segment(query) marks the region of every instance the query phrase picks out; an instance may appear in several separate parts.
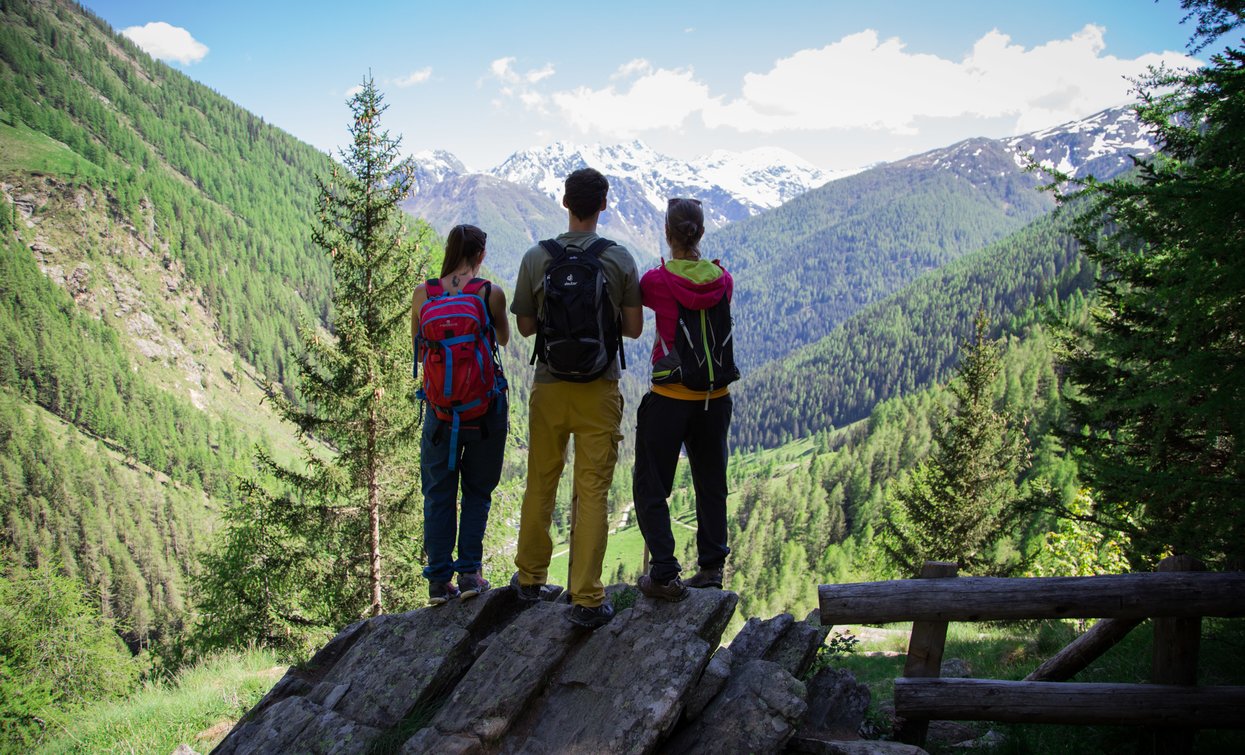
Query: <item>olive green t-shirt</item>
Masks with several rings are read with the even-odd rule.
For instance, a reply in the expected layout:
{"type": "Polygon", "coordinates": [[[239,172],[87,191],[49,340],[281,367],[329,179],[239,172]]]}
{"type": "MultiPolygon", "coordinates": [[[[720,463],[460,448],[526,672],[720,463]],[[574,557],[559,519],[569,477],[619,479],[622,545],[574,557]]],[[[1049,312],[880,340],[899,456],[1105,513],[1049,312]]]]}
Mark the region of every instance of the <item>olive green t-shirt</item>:
{"type": "MultiPolygon", "coordinates": [[[[623,246],[616,244],[605,249],[600,255],[610,299],[616,310],[614,316],[620,316],[620,307],[642,307],[637,266],[629,251],[623,246]]],[[[552,256],[538,243],[527,251],[520,264],[510,310],[513,314],[537,317],[543,303],[543,282],[545,271],[552,256]]],[[[556,241],[563,246],[574,245],[587,249],[599,236],[592,232],[567,232],[557,236],[556,241]]],[[[553,382],[558,379],[549,374],[547,366],[538,361],[534,377],[537,382],[553,382]]],[[[602,375],[603,379],[618,380],[621,376],[618,357],[602,375]]]]}

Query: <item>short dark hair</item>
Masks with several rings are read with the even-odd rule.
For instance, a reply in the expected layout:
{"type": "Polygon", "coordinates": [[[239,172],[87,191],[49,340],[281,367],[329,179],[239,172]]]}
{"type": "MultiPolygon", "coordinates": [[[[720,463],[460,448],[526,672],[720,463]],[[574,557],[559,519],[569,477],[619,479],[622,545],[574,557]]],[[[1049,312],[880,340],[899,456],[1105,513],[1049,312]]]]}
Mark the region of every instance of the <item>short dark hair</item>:
{"type": "Polygon", "coordinates": [[[586,220],[600,211],[602,203],[606,197],[609,187],[608,181],[602,173],[592,168],[582,168],[571,173],[566,179],[564,199],[566,206],[575,217],[581,220],[586,220]]]}

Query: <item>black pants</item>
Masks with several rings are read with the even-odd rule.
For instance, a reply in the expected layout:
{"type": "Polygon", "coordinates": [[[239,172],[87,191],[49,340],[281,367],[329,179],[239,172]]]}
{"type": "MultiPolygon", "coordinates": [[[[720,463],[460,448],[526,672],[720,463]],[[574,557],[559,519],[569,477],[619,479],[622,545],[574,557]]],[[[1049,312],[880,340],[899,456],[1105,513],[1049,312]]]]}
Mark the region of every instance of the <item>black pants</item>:
{"type": "Polygon", "coordinates": [[[637,413],[636,459],[633,474],[633,495],[638,522],[650,553],[650,577],[662,584],[679,575],[681,568],[676,556],[668,500],[672,490],[680,447],[686,448],[696,497],[698,565],[702,568],[722,568],[730,551],[727,545],[727,486],[728,434],[732,411],[732,398],[728,395],[707,402],[675,399],[649,392],[643,399],[637,413]]]}

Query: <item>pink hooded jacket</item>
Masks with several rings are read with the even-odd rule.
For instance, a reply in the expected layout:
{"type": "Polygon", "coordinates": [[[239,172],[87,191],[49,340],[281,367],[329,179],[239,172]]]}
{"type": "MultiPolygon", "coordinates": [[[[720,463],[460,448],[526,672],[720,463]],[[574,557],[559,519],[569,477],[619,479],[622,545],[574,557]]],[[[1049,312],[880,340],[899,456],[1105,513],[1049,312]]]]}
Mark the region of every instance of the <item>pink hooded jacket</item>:
{"type": "Polygon", "coordinates": [[[654,363],[673,346],[678,318],[678,303],[692,310],[705,309],[717,303],[723,295],[730,298],[733,292],[733,279],[717,260],[670,260],[644,274],[640,282],[643,305],[655,311],[657,333],[650,361],[654,363]]]}

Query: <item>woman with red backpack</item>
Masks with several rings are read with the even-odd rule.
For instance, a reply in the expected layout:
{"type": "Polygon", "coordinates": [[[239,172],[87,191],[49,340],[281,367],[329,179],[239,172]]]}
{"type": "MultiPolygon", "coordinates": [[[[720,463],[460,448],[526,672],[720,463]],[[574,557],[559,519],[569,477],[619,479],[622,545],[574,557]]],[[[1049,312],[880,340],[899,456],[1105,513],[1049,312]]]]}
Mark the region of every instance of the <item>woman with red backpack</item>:
{"type": "Polygon", "coordinates": [[[507,394],[496,350],[507,343],[510,335],[504,290],[477,276],[485,255],[486,233],[471,224],[456,225],[448,234],[440,277],[417,286],[412,301],[412,330],[417,368],[422,367],[423,385],[418,395],[427,402],[421,441],[421,478],[424,501],[424,546],[428,563],[422,573],[429,583],[429,603],[436,606],[456,597],[471,598],[491,587],[482,575],[483,541],[493,491],[499,482],[508,430],[507,394]]]}
{"type": "Polygon", "coordinates": [[[633,476],[633,495],[638,522],[651,556],[649,573],[641,576],[637,586],[645,596],[671,601],[684,600],[692,588],[722,587],[724,563],[730,551],[727,545],[727,482],[728,436],[733,403],[727,386],[740,376],[734,364],[730,304],[734,280],[718,262],[700,259],[699,243],[706,229],[700,200],[677,198],[669,200],[665,230],[672,258],[642,276],[640,287],[644,306],[655,311],[657,333],[652,354],[652,386],[637,410],[636,455],[633,476]],[[679,577],[681,567],[676,557],[668,500],[672,489],[681,447],[686,450],[696,497],[698,572],[684,583],[679,577]]]}

